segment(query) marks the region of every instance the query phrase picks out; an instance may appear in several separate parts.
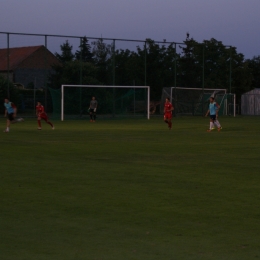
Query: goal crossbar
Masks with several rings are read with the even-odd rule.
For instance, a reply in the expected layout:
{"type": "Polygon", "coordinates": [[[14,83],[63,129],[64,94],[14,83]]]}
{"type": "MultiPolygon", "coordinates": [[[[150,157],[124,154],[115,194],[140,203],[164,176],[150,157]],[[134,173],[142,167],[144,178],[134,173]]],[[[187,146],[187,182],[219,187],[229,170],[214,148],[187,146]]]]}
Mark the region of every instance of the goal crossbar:
{"type": "Polygon", "coordinates": [[[223,91],[226,95],[226,89],[218,89],[202,88],[191,88],[175,87],[171,87],[171,101],[172,103],[173,89],[178,89],[185,90],[183,89],[188,90],[193,90],[208,91],[214,91],[212,92],[223,91]]]}
{"type": "Polygon", "coordinates": [[[77,88],[115,88],[123,88],[140,89],[147,89],[147,119],[150,119],[150,86],[123,86],[105,85],[61,85],[61,121],[64,121],[64,91],[66,87],[77,88]]]}

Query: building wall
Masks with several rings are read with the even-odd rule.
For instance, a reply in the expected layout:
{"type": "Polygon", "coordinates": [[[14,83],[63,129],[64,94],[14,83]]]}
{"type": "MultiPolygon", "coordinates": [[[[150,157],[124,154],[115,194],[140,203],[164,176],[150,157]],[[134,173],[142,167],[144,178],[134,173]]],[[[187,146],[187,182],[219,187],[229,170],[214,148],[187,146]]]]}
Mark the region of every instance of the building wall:
{"type": "Polygon", "coordinates": [[[14,82],[23,84],[26,89],[28,85],[28,84],[32,82],[34,85],[36,89],[43,88],[45,87],[47,80],[48,82],[48,77],[52,71],[53,70],[37,69],[28,69],[24,68],[26,69],[16,69],[15,71],[14,82]]]}
{"type": "Polygon", "coordinates": [[[241,114],[244,115],[260,115],[260,89],[255,89],[246,93],[241,96],[241,114]]]}

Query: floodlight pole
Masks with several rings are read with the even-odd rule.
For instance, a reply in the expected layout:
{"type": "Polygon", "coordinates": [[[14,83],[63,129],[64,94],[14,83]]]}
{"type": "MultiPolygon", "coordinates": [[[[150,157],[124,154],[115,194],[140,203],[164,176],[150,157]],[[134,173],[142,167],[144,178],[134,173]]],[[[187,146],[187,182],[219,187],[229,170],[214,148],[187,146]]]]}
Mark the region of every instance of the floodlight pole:
{"type": "Polygon", "coordinates": [[[36,76],[34,79],[34,114],[36,114],[36,76]]]}
{"type": "Polygon", "coordinates": [[[147,71],[147,66],[146,62],[147,56],[147,51],[146,42],[145,40],[144,51],[144,64],[145,70],[144,77],[145,75],[144,82],[145,87],[146,86],[147,74],[146,75],[147,71]]]}
{"type": "Polygon", "coordinates": [[[147,119],[150,119],[150,86],[147,87],[147,93],[148,91],[147,96],[147,119]]]}
{"type": "Polygon", "coordinates": [[[174,82],[174,87],[176,87],[177,83],[177,70],[176,72],[177,68],[177,62],[176,47],[176,43],[174,43],[174,47],[175,45],[174,50],[175,48],[174,55],[175,59],[174,66],[175,75],[174,82]]]}
{"type": "MultiPolygon", "coordinates": [[[[144,84],[146,87],[147,75],[147,53],[146,40],[144,43],[144,71],[145,69],[144,74],[144,84]]],[[[150,87],[149,86],[147,91],[148,93],[147,95],[149,98],[147,98],[147,118],[150,119],[150,87]]]]}
{"type": "Polygon", "coordinates": [[[7,33],[7,85],[8,83],[7,87],[8,85],[7,90],[7,96],[9,100],[10,98],[10,90],[9,75],[10,66],[9,55],[10,57],[9,52],[9,33],[7,33]]]}
{"type": "Polygon", "coordinates": [[[80,67],[80,80],[79,84],[82,84],[82,70],[83,62],[82,58],[83,46],[83,38],[80,38],[80,62],[81,60],[80,67]]]}
{"type": "Polygon", "coordinates": [[[202,61],[202,115],[204,115],[204,105],[203,107],[204,99],[203,101],[204,95],[204,90],[205,84],[204,80],[205,74],[205,47],[203,43],[202,48],[203,46],[202,61]]]}
{"type": "Polygon", "coordinates": [[[45,109],[47,112],[47,97],[48,93],[47,84],[47,57],[48,53],[47,46],[47,35],[45,35],[45,48],[44,63],[45,63],[44,66],[45,67],[44,74],[44,79],[45,95],[45,109]]]}
{"type": "MultiPolygon", "coordinates": [[[[83,67],[82,69],[83,65],[82,55],[83,49],[83,38],[80,38],[80,81],[79,83],[81,86],[82,82],[82,73],[83,73],[82,71],[83,67]]],[[[80,104],[79,108],[80,110],[79,112],[81,117],[82,113],[82,90],[80,87],[80,101],[79,99],[80,104]]]]}
{"type": "MultiPolygon", "coordinates": [[[[112,72],[113,76],[113,81],[112,85],[115,86],[115,39],[113,40],[112,55],[112,66],[113,74],[112,72]]],[[[113,98],[114,96],[113,101],[113,117],[115,117],[115,88],[113,88],[113,98]]]]}
{"type": "Polygon", "coordinates": [[[230,75],[229,82],[229,93],[231,93],[232,81],[232,46],[230,46],[230,73],[229,77],[230,75]]]}
{"type": "Polygon", "coordinates": [[[64,121],[64,85],[62,85],[61,88],[61,121],[64,121]]]}
{"type": "Polygon", "coordinates": [[[112,73],[113,77],[113,85],[115,85],[115,39],[113,40],[113,44],[112,53],[113,51],[112,56],[113,54],[112,61],[112,65],[113,75],[112,73]]]}
{"type": "MultiPolygon", "coordinates": [[[[176,116],[177,106],[176,98],[177,96],[176,92],[177,82],[177,60],[176,49],[177,45],[178,44],[174,43],[175,49],[174,55],[175,59],[174,66],[175,75],[174,82],[174,88],[175,86],[174,91],[174,116],[176,116]]],[[[171,103],[172,101],[172,87],[171,89],[171,103]]]]}
{"type": "Polygon", "coordinates": [[[233,108],[234,112],[234,118],[236,115],[236,94],[234,94],[234,103],[233,101],[234,105],[234,110],[233,108]]]}

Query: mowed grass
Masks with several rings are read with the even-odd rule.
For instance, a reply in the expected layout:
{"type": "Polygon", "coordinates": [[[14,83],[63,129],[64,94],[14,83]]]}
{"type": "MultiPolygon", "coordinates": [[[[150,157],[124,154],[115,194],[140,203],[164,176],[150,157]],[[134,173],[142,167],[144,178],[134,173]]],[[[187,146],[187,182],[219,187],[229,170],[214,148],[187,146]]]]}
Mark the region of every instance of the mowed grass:
{"type": "MultiPolygon", "coordinates": [[[[72,260],[76,259],[101,260],[149,260],[212,259],[243,260],[260,258],[260,191],[260,117],[220,117],[223,131],[207,133],[209,118],[193,117],[173,118],[173,128],[170,132],[161,118],[153,118],[149,120],[99,120],[95,123],[84,121],[54,121],[55,131],[43,121],[43,130],[38,132],[36,120],[28,119],[23,123],[10,126],[12,132],[0,134],[0,175],[0,260],[72,260]]],[[[2,117],[0,122],[4,130],[5,121],[2,117]]]]}

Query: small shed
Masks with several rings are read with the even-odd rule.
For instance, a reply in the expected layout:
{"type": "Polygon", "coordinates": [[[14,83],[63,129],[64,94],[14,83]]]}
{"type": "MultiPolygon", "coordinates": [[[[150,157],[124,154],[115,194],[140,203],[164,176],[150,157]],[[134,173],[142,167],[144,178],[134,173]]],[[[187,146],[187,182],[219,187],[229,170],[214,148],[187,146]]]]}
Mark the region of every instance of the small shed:
{"type": "Polygon", "coordinates": [[[256,88],[252,90],[243,94],[241,97],[241,114],[244,115],[260,115],[260,88],[256,88]]]}

